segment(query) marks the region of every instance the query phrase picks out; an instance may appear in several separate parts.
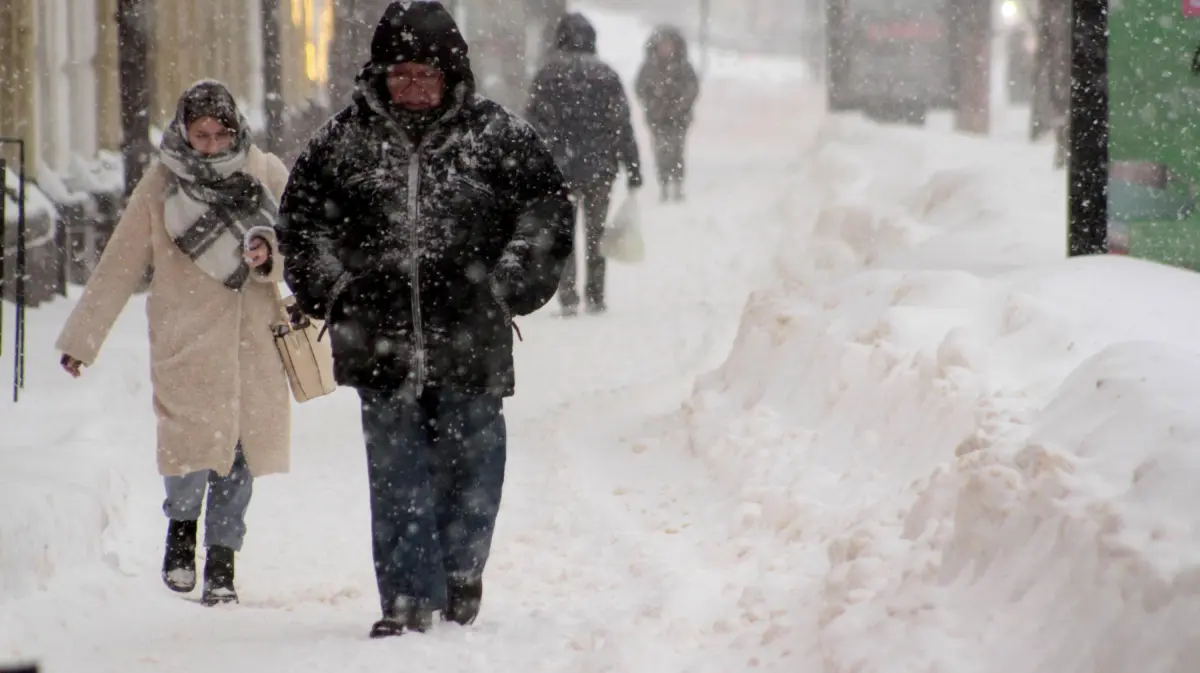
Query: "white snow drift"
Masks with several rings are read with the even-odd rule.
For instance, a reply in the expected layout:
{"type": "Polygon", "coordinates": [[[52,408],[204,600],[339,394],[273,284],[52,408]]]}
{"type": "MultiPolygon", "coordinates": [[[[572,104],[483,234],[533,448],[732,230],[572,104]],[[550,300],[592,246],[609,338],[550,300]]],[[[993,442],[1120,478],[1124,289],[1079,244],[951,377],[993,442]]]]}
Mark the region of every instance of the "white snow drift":
{"type": "Polygon", "coordinates": [[[816,619],[812,658],[826,671],[1097,673],[1191,671],[1200,666],[1200,489],[1200,355],[1196,348],[1200,276],[1122,257],[1063,261],[1063,178],[1037,166],[1045,151],[884,129],[847,119],[825,125],[801,204],[816,208],[810,226],[794,230],[779,253],[780,283],[753,296],[728,362],[701,381],[685,412],[694,452],[746,497],[745,525],[773,530],[807,578],[776,602],[816,619]]]}

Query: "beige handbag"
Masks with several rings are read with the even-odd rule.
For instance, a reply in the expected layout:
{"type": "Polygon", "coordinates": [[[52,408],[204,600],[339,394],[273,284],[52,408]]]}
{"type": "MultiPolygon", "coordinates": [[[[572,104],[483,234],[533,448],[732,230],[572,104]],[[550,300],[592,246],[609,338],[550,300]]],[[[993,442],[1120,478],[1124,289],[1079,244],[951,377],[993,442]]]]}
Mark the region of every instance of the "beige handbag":
{"type": "Polygon", "coordinates": [[[305,316],[296,305],[294,296],[282,297],[277,285],[273,285],[274,291],[281,314],[272,327],[275,344],[286,372],[294,398],[299,404],[336,391],[337,385],[334,379],[332,349],[328,335],[322,335],[322,322],[305,316]]]}

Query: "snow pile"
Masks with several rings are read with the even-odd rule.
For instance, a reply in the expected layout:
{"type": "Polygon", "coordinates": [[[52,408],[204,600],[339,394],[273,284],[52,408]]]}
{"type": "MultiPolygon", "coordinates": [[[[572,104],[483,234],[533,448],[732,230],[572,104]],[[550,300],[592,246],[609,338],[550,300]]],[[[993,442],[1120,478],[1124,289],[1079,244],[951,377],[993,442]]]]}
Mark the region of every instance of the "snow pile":
{"type": "MultiPolygon", "coordinates": [[[[25,184],[25,202],[26,244],[27,248],[35,248],[53,239],[58,220],[57,210],[44,192],[27,177],[25,184]]],[[[19,172],[8,166],[5,171],[4,208],[5,238],[8,243],[15,244],[17,228],[20,216],[20,205],[19,200],[21,181],[19,172]]]]}
{"type": "MultiPolygon", "coordinates": [[[[44,332],[28,341],[26,357],[32,371],[47,372],[31,378],[18,403],[0,404],[0,465],[0,571],[0,605],[51,585],[58,580],[78,581],[95,569],[123,569],[127,561],[121,557],[129,548],[125,526],[130,504],[128,478],[155,478],[153,456],[143,452],[153,446],[154,422],[150,406],[144,310],[137,299],[118,322],[105,350],[103,361],[77,381],[58,371],[51,374],[40,364],[57,360],[52,334],[44,332]]],[[[57,301],[38,310],[35,324],[56,327],[64,323],[71,304],[57,301]]],[[[11,358],[7,342],[4,355],[11,358]]]]}
{"type": "Polygon", "coordinates": [[[92,194],[98,194],[122,192],[124,187],[124,159],[119,153],[102,150],[97,153],[96,158],[86,159],[78,155],[73,155],[65,180],[76,189],[92,194]]]}
{"type": "Polygon", "coordinates": [[[1065,189],[1044,155],[1048,150],[874,127],[854,120],[831,120],[822,133],[804,189],[795,198],[807,221],[780,246],[780,281],[751,298],[731,354],[723,366],[701,380],[684,410],[691,449],[745,502],[738,521],[743,535],[766,530],[786,568],[764,567],[759,583],[770,608],[795,613],[783,627],[792,646],[803,649],[827,671],[1044,672],[1186,671],[1200,664],[1200,504],[1197,406],[1200,402],[1200,354],[1194,344],[1200,320],[1188,307],[1200,297],[1200,276],[1123,257],[1062,261],[1065,189]]]}

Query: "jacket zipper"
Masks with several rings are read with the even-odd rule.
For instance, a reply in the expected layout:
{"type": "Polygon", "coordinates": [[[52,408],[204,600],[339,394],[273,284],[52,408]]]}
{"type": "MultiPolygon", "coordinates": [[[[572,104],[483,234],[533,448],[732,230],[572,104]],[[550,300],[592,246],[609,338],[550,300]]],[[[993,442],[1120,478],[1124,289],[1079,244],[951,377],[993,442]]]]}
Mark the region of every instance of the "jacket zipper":
{"type": "Polygon", "coordinates": [[[426,347],[420,301],[420,261],[421,255],[419,231],[420,210],[419,205],[420,173],[420,153],[425,144],[425,138],[411,150],[408,168],[408,211],[410,227],[409,241],[411,250],[411,295],[415,348],[416,386],[418,393],[423,389],[426,378],[426,347]]]}

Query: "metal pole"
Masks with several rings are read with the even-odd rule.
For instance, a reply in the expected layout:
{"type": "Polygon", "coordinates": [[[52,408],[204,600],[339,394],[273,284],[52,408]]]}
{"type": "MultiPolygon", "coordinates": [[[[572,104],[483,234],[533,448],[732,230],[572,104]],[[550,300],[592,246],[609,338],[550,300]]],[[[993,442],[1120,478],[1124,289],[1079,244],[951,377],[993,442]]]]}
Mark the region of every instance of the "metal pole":
{"type": "Polygon", "coordinates": [[[1073,22],[1071,34],[1071,75],[1069,129],[1068,186],[1069,201],[1068,256],[1107,253],[1108,205],[1109,137],[1107,75],[1108,42],[1107,33],[1107,5],[1090,0],[1073,0],[1073,22]]]}
{"type": "MultiPolygon", "coordinates": [[[[7,291],[7,285],[5,277],[6,239],[7,168],[7,161],[0,155],[0,304],[2,304],[4,295],[7,291]]],[[[2,306],[0,306],[0,355],[3,351],[3,313],[2,306]]]]}
{"type": "Polygon", "coordinates": [[[261,0],[264,90],[266,119],[266,145],[269,151],[277,154],[281,151],[284,120],[284,103],[282,85],[281,39],[279,21],[279,0],[261,0]]]}
{"type": "Polygon", "coordinates": [[[142,0],[118,0],[117,9],[118,71],[123,139],[121,149],[124,162],[124,195],[129,198],[149,163],[152,151],[149,140],[151,95],[147,58],[149,47],[149,38],[147,26],[147,3],[142,0]]]}
{"type": "Polygon", "coordinates": [[[990,75],[991,3],[987,0],[951,0],[952,43],[955,51],[954,60],[957,75],[956,92],[955,129],[962,132],[986,135],[990,127],[990,75]]]}
{"type": "MultiPolygon", "coordinates": [[[[27,271],[26,266],[26,159],[25,143],[23,139],[0,137],[0,145],[16,145],[18,149],[18,172],[16,266],[14,273],[15,287],[15,332],[13,382],[13,402],[19,401],[19,391],[24,385],[25,353],[25,312],[27,271]]],[[[7,172],[4,160],[0,158],[0,178],[4,178],[5,186],[3,192],[7,194],[7,172]]],[[[4,284],[3,293],[7,290],[3,277],[5,270],[3,266],[3,252],[0,248],[0,284],[4,284]]],[[[0,224],[5,220],[4,207],[0,203],[0,224]]],[[[4,231],[0,228],[0,242],[3,242],[4,231]]]]}
{"type": "Polygon", "coordinates": [[[18,210],[16,264],[16,285],[15,348],[13,402],[19,401],[19,390],[24,387],[25,353],[25,313],[26,291],[26,214],[25,210],[26,200],[26,178],[25,173],[26,163],[25,144],[23,140],[18,140],[19,161],[18,188],[18,210]]]}
{"type": "MultiPolygon", "coordinates": [[[[25,186],[25,141],[19,138],[0,137],[0,146],[9,145],[17,145],[19,165],[18,170],[16,266],[13,276],[15,281],[15,319],[16,323],[15,340],[15,350],[14,383],[23,385],[24,363],[24,315],[26,263],[25,256],[26,223],[25,212],[26,195],[25,186]]],[[[6,217],[4,201],[7,197],[7,162],[0,157],[0,180],[4,186],[0,190],[0,231],[0,302],[7,292],[5,249],[6,235],[6,217]]],[[[2,345],[3,324],[2,319],[3,311],[0,309],[0,345],[2,345]]]]}

